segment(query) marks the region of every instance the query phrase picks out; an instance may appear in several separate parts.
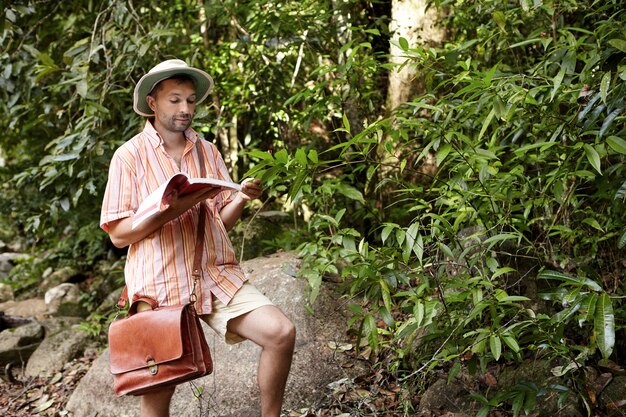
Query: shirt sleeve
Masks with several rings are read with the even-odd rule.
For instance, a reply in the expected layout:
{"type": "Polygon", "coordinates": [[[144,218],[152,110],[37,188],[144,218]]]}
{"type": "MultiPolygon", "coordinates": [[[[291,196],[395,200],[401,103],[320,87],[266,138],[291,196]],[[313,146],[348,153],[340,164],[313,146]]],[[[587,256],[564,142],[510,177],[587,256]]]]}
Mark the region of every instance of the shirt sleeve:
{"type": "Polygon", "coordinates": [[[109,170],[107,186],[106,187],[101,211],[100,226],[104,231],[108,233],[110,222],[131,216],[135,211],[138,206],[138,198],[137,177],[132,162],[133,158],[132,153],[123,147],[117,150],[112,158],[109,170]]]}

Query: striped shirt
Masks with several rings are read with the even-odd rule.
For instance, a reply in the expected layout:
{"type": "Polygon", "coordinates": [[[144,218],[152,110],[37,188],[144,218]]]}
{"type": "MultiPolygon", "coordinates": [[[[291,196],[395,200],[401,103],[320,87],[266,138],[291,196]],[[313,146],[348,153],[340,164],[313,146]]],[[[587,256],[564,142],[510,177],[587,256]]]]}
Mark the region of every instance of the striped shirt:
{"type": "MultiPolygon", "coordinates": [[[[108,223],[131,216],[137,209],[140,202],[174,174],[182,171],[193,177],[200,177],[198,152],[203,152],[207,176],[230,182],[230,177],[223,159],[214,145],[199,138],[192,128],[185,130],[186,144],[181,161],[180,169],[164,149],[161,137],[148,120],[143,131],[117,149],[111,161],[101,214],[100,227],[108,232],[108,223]]],[[[128,250],[125,268],[125,278],[130,301],[135,295],[153,298],[162,306],[188,303],[193,285],[192,272],[198,221],[199,203],[177,218],[169,222],[141,241],[131,244],[128,250]]],[[[206,220],[204,249],[202,259],[201,279],[196,289],[197,300],[196,307],[199,314],[209,314],[212,309],[212,293],[225,304],[229,302],[247,278],[237,262],[236,255],[218,212],[230,201],[233,192],[225,191],[211,199],[206,200],[208,216],[206,220]]]]}

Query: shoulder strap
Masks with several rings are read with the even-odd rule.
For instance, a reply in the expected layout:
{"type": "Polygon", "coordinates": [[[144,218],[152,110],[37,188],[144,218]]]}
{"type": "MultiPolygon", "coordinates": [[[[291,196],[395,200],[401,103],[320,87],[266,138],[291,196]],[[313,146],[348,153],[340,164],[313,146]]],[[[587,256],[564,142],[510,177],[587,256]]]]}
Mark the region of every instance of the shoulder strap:
{"type": "MultiPolygon", "coordinates": [[[[205,223],[208,213],[206,212],[207,208],[205,200],[200,202],[198,218],[197,233],[192,273],[193,283],[192,292],[190,296],[190,300],[193,304],[196,300],[196,294],[195,290],[198,282],[201,278],[201,265],[204,246],[204,241],[205,223]]],[[[198,138],[196,142],[196,149],[198,156],[198,162],[200,166],[200,177],[206,177],[206,168],[204,154],[204,147],[201,143],[202,139],[198,138]]]]}
{"type": "MultiPolygon", "coordinates": [[[[202,255],[204,247],[204,240],[205,222],[207,214],[206,209],[206,204],[203,200],[200,204],[197,230],[197,234],[192,271],[192,277],[193,281],[192,292],[190,296],[190,302],[193,304],[196,300],[195,288],[197,283],[201,277],[201,269],[202,255]]],[[[200,141],[203,139],[198,138],[195,147],[198,157],[198,161],[200,168],[200,175],[202,178],[206,177],[206,170],[204,154],[204,148],[200,141]]],[[[125,285],[119,299],[117,304],[118,308],[124,308],[128,300],[128,287],[125,285]]]]}

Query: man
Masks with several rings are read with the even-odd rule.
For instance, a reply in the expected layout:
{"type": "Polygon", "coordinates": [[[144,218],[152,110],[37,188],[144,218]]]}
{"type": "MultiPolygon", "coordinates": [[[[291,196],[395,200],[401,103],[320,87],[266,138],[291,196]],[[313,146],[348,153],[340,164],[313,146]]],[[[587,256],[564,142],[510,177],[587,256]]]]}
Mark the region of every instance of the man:
{"type": "MultiPolygon", "coordinates": [[[[206,72],[188,66],[184,61],[173,59],[158,64],[139,80],[134,91],[134,111],[148,118],[143,131],[121,146],[115,153],[111,162],[103,204],[100,224],[117,247],[129,246],[125,269],[125,277],[129,298],[146,296],[156,300],[160,306],[188,303],[192,285],[191,273],[200,205],[205,204],[207,208],[201,282],[196,287],[196,311],[213,329],[224,336],[227,343],[236,343],[248,339],[262,347],[258,371],[262,417],[279,417],[295,342],[295,329],[291,321],[249,282],[238,264],[227,233],[240,217],[247,202],[261,196],[262,190],[259,180],[243,182],[241,191],[202,190],[180,197],[173,195],[166,209],[133,229],[131,220],[140,202],[176,172],[185,171],[191,178],[200,176],[199,160],[204,160],[207,176],[230,181],[225,163],[214,145],[199,138],[195,131],[190,128],[196,105],[205,100],[213,86],[213,80],[206,72]]],[[[174,391],[173,387],[141,397],[141,417],[169,417],[169,404],[174,391]]],[[[142,304],[138,310],[150,309],[149,304],[142,304]]]]}

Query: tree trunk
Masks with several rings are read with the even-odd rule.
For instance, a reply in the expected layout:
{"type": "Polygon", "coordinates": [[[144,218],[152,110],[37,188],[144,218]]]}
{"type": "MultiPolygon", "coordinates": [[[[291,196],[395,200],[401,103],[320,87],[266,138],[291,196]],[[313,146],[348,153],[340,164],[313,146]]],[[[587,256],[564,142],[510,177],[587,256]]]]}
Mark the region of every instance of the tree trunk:
{"type": "Polygon", "coordinates": [[[427,8],[428,0],[392,0],[392,6],[390,28],[391,37],[390,48],[390,62],[399,66],[396,70],[392,70],[389,75],[389,86],[387,99],[389,113],[399,106],[408,101],[417,94],[423,93],[424,86],[419,74],[419,67],[410,62],[406,65],[402,65],[407,61],[406,54],[398,44],[398,40],[402,37],[408,41],[409,47],[434,45],[438,45],[443,41],[445,34],[443,29],[435,25],[440,16],[440,11],[433,8],[427,8]]]}
{"type": "MultiPolygon", "coordinates": [[[[439,45],[445,38],[445,29],[436,26],[436,22],[441,16],[441,10],[428,7],[428,0],[392,0],[391,8],[390,37],[390,55],[389,62],[396,66],[389,72],[387,98],[387,111],[391,116],[396,109],[417,96],[426,92],[424,81],[420,76],[419,62],[415,62],[400,46],[399,42],[400,38],[406,39],[409,48],[425,47],[439,45]]],[[[381,169],[378,174],[382,177],[389,177],[400,174],[403,159],[408,169],[402,173],[405,181],[413,182],[430,182],[430,178],[436,173],[436,167],[434,155],[427,155],[419,164],[415,159],[420,153],[420,145],[415,139],[408,144],[402,142],[394,143],[391,137],[385,137],[378,148],[381,169]],[[391,150],[384,145],[390,141],[393,145],[391,150]]],[[[389,194],[393,192],[390,186],[381,191],[378,198],[380,207],[384,207],[389,194]]]]}

